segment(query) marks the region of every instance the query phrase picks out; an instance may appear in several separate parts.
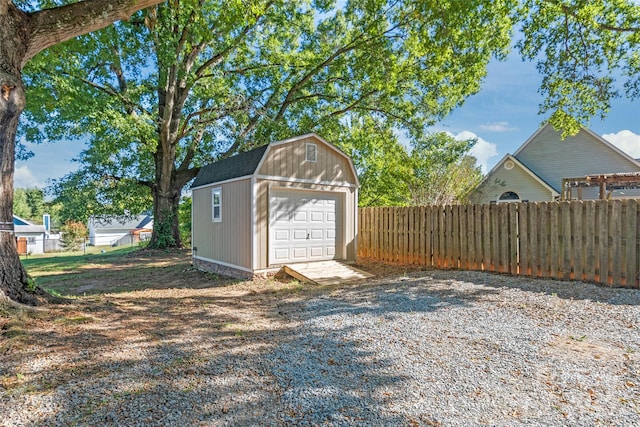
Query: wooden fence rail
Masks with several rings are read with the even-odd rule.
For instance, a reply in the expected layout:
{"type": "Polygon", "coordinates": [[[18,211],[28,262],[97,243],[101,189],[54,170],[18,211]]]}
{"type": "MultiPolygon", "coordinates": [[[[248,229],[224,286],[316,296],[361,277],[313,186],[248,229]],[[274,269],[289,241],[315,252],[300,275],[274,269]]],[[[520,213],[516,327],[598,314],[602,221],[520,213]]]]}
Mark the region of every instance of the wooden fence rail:
{"type": "Polygon", "coordinates": [[[638,274],[640,270],[640,211],[637,200],[613,200],[519,203],[401,207],[376,207],[359,209],[358,256],[394,263],[411,264],[444,269],[450,268],[499,272],[537,277],[582,280],[616,286],[639,288],[638,274]]]}

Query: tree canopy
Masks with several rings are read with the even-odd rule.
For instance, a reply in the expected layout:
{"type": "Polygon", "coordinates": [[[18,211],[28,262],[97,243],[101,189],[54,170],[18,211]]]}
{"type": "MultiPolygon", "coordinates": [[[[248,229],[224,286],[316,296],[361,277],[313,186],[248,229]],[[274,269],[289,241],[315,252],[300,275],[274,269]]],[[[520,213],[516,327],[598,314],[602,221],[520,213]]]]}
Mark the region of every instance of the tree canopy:
{"type": "MultiPolygon", "coordinates": [[[[90,187],[108,180],[116,187],[140,184],[153,197],[155,223],[172,222],[173,240],[178,244],[177,209],[181,190],[204,163],[279,139],[313,131],[346,148],[356,122],[366,137],[384,142],[387,158],[398,149],[395,134],[399,129],[411,139],[423,138],[429,127],[478,90],[490,59],[505,56],[510,44],[512,1],[378,2],[354,0],[339,6],[332,2],[280,1],[229,2],[173,0],[100,32],[92,33],[44,53],[34,60],[25,76],[31,90],[24,129],[30,140],[88,137],[90,147],[82,154],[83,176],[90,187]]],[[[101,206],[119,206],[116,198],[101,206]]]]}
{"type": "Polygon", "coordinates": [[[636,100],[640,95],[640,3],[630,0],[523,0],[517,10],[517,19],[521,23],[523,38],[516,44],[524,59],[536,62],[538,70],[543,78],[540,90],[544,99],[539,112],[548,117],[556,129],[562,130],[564,136],[577,133],[581,125],[586,125],[593,116],[605,117],[609,112],[611,100],[623,95],[636,100]]]}

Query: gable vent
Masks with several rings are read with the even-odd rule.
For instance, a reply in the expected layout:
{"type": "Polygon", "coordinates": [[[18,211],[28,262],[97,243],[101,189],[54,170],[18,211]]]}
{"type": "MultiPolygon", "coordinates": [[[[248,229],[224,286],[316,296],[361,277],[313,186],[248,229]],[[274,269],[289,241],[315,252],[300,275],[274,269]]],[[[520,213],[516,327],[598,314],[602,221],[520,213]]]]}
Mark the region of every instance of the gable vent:
{"type": "Polygon", "coordinates": [[[317,160],[317,144],[307,143],[306,146],[306,160],[312,162],[316,162],[317,160]]]}

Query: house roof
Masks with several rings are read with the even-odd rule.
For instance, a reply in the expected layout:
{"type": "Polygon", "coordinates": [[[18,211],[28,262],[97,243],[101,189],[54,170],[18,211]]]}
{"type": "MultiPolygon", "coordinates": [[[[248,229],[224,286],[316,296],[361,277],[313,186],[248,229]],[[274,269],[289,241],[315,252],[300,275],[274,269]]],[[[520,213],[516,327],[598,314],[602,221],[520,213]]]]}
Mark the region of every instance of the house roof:
{"type": "Polygon", "coordinates": [[[45,233],[45,229],[43,225],[38,225],[17,216],[13,214],[14,233],[45,233]]]}
{"type": "Polygon", "coordinates": [[[253,174],[256,170],[264,154],[267,149],[268,145],[265,145],[246,152],[238,154],[205,166],[201,169],[191,187],[193,188],[212,183],[224,181],[231,179],[253,174]]]}
{"type": "Polygon", "coordinates": [[[131,230],[144,228],[148,228],[153,219],[151,215],[143,214],[130,218],[123,218],[114,216],[100,217],[91,217],[89,220],[89,227],[96,229],[107,230],[116,230],[124,229],[131,230]]]}
{"type": "Polygon", "coordinates": [[[338,148],[331,144],[315,133],[310,133],[271,143],[254,149],[213,163],[205,166],[201,169],[191,187],[193,189],[203,186],[242,177],[249,177],[258,171],[270,148],[309,138],[315,139],[347,159],[356,181],[356,186],[359,186],[358,177],[350,157],[338,148]]]}
{"type": "MultiPolygon", "coordinates": [[[[581,127],[581,130],[588,134],[610,149],[631,162],[639,167],[640,167],[640,159],[635,159],[628,154],[617,147],[590,129],[585,127],[581,127]]],[[[512,156],[516,157],[533,141],[534,141],[539,134],[548,127],[553,126],[547,122],[542,126],[521,145],[518,149],[512,156]]]]}

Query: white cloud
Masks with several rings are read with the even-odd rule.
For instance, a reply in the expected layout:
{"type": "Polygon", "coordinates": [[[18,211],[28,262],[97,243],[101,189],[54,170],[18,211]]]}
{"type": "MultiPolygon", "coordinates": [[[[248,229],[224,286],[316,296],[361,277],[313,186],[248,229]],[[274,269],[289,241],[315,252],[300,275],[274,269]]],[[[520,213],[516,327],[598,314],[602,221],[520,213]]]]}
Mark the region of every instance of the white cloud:
{"type": "Polygon", "coordinates": [[[632,157],[637,159],[640,158],[640,136],[628,130],[622,130],[617,133],[605,134],[601,136],[605,139],[632,157]]]}
{"type": "Polygon", "coordinates": [[[517,128],[510,126],[509,122],[504,121],[488,123],[479,126],[481,130],[492,132],[505,132],[517,130],[517,128]]]}
{"type": "Polygon", "coordinates": [[[454,136],[455,139],[460,140],[477,139],[477,141],[470,151],[470,154],[476,158],[478,163],[481,167],[482,173],[485,174],[488,172],[489,168],[490,159],[498,155],[497,144],[488,142],[479,137],[475,133],[468,131],[463,131],[454,136]]]}
{"type": "Polygon", "coordinates": [[[15,167],[14,176],[14,188],[35,188],[33,187],[43,188],[44,186],[37,179],[33,174],[31,170],[26,165],[15,167]]]}

